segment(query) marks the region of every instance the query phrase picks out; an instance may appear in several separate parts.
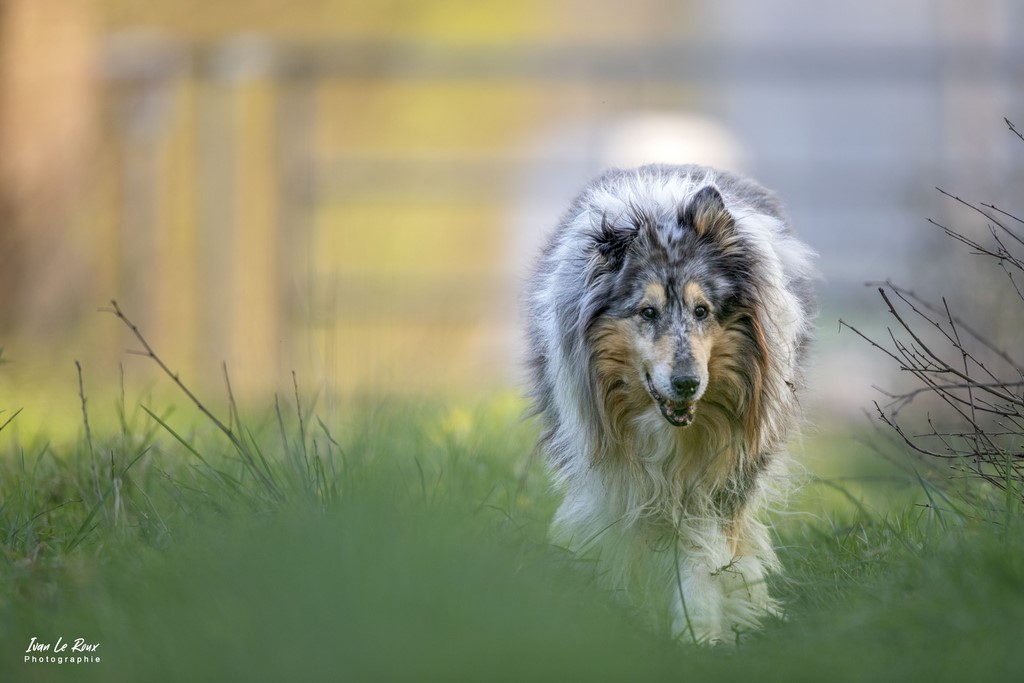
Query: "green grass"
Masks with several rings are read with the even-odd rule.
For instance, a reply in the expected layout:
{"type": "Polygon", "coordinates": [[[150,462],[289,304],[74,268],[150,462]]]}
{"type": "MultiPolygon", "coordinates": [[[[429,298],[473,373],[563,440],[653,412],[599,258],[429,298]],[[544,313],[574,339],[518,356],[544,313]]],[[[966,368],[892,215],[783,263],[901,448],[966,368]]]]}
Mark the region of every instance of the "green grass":
{"type": "MultiPolygon", "coordinates": [[[[405,400],[347,405],[331,419],[284,401],[249,420],[229,420],[237,444],[189,410],[115,408],[112,424],[64,445],[0,431],[0,681],[380,680],[639,680],[1013,680],[1024,663],[1017,641],[1024,614],[1024,541],[1020,511],[998,509],[999,500],[968,504],[905,476],[925,508],[906,496],[888,507],[865,503],[876,484],[855,489],[844,472],[818,468],[828,482],[809,481],[778,520],[778,546],[787,571],[773,589],[787,604],[788,618],[735,647],[712,650],[680,646],[646,629],[635,615],[591,582],[587,567],[545,542],[545,528],[556,505],[540,460],[531,457],[534,426],[519,421],[520,403],[498,396],[470,410],[405,400]],[[98,645],[99,664],[25,664],[25,650],[33,637],[44,643],[80,638],[98,645]]],[[[805,446],[809,450],[842,450],[847,461],[864,448],[847,438],[830,440],[820,435],[805,446]]]]}

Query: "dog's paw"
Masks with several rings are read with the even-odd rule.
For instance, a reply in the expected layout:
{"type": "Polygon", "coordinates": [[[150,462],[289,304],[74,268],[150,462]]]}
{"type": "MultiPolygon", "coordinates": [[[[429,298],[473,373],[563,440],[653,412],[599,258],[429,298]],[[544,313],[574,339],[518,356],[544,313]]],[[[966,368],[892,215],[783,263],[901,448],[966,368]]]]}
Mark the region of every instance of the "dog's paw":
{"type": "Polygon", "coordinates": [[[725,629],[721,613],[711,614],[691,614],[688,620],[685,615],[680,614],[673,620],[672,629],[673,639],[687,644],[705,646],[714,646],[730,641],[732,635],[725,629]]]}

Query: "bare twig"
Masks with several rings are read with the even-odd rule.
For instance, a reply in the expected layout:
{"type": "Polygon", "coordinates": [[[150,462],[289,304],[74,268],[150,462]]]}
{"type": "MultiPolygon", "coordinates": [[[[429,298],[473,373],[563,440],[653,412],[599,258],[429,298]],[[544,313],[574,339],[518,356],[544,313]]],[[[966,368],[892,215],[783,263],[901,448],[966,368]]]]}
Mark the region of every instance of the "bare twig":
{"type": "MultiPolygon", "coordinates": [[[[895,326],[887,330],[887,340],[876,340],[844,321],[839,322],[895,362],[899,371],[913,377],[919,386],[899,391],[878,390],[890,400],[884,407],[874,402],[877,420],[917,455],[946,463],[953,472],[985,481],[998,490],[1024,500],[1024,366],[982,330],[974,328],[955,315],[946,297],[937,305],[912,291],[888,281],[874,284],[895,326]],[[928,427],[909,431],[903,424],[911,419],[900,414],[924,394],[935,400],[920,406],[930,412],[917,420],[928,427]]],[[[1024,289],[1017,280],[1024,269],[1024,237],[1009,227],[1008,220],[1024,225],[1024,220],[992,204],[976,205],[937,187],[940,193],[985,218],[988,238],[971,236],[931,220],[946,236],[969,249],[970,253],[990,260],[1001,270],[1019,301],[1024,302],[1024,289]]],[[[1010,130],[1020,138],[1022,134],[1007,120],[1010,130]]],[[[1006,310],[1000,310],[1001,318],[1007,319],[1006,310]]]]}
{"type": "Polygon", "coordinates": [[[958,196],[953,195],[940,188],[935,187],[941,194],[954,200],[964,206],[978,213],[994,224],[998,226],[1009,235],[1015,239],[1019,243],[1024,245],[1024,240],[1009,228],[991,215],[972,203],[962,199],[958,196]]]}
{"type": "Polygon", "coordinates": [[[981,206],[988,208],[994,211],[1019,223],[1024,224],[1024,220],[998,207],[993,204],[987,204],[982,201],[981,206]]]}
{"type": "MultiPolygon", "coordinates": [[[[218,430],[224,434],[243,457],[265,489],[277,497],[281,497],[277,486],[256,462],[249,448],[234,431],[211,412],[206,406],[181,380],[178,374],[172,371],[156,353],[136,325],[129,320],[115,300],[111,300],[111,312],[128,327],[136,339],[143,347],[144,351],[128,351],[149,358],[170,378],[193,404],[218,430]]],[[[230,389],[225,365],[225,379],[228,384],[232,416],[237,420],[237,407],[230,389]]]]}
{"type": "MultiPolygon", "coordinates": [[[[1023,366],[1010,356],[1005,349],[999,348],[989,340],[986,334],[979,331],[967,323],[961,318],[954,315],[953,320],[961,329],[969,334],[978,342],[1001,359],[1020,370],[1023,366]]],[[[868,286],[887,288],[898,294],[905,300],[911,300],[921,307],[935,314],[941,314],[942,310],[932,303],[920,296],[913,290],[902,287],[890,280],[882,282],[867,282],[868,286]]]]}
{"type": "Polygon", "coordinates": [[[1004,117],[1004,121],[1008,126],[1010,131],[1014,133],[1016,136],[1022,140],[1024,140],[1024,136],[1015,126],[1008,118],[1004,117]]]}
{"type": "MultiPolygon", "coordinates": [[[[906,322],[893,305],[882,287],[878,291],[888,307],[890,314],[895,318],[923,352],[933,360],[942,372],[955,375],[967,382],[972,382],[970,376],[952,367],[930,349],[920,338],[911,326],[906,322]]],[[[1024,407],[1024,400],[1011,394],[997,390],[1000,386],[981,387],[999,399],[1024,407]]]]}

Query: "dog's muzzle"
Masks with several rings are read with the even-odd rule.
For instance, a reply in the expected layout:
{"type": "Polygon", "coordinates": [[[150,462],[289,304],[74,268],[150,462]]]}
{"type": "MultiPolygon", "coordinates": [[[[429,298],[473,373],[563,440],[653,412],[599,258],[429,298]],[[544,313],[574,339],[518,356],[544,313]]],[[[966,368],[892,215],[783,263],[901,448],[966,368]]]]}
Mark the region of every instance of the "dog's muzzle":
{"type": "Polygon", "coordinates": [[[672,425],[678,427],[686,427],[690,425],[695,417],[696,407],[696,401],[676,400],[669,399],[661,395],[654,387],[651,377],[647,373],[646,380],[646,388],[658,406],[664,418],[672,425]]]}

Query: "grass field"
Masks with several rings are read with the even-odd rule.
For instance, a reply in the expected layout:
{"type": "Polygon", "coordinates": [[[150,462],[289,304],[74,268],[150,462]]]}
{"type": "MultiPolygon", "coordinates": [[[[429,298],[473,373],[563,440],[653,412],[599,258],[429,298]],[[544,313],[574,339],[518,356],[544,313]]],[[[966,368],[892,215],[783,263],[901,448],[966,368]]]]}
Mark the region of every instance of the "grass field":
{"type": "MultiPolygon", "coordinates": [[[[291,398],[247,419],[236,410],[224,421],[236,443],[189,405],[89,404],[92,429],[64,442],[18,433],[17,418],[0,433],[0,681],[459,680],[772,681],[1019,680],[1024,658],[1018,643],[1024,618],[1024,537],[1019,509],[996,498],[968,503],[905,475],[902,490],[855,482],[821,464],[777,518],[778,544],[787,572],[773,587],[787,605],[788,619],[735,646],[709,650],[681,646],[647,630],[629,610],[593,584],[587,567],[545,542],[545,529],[556,504],[541,462],[530,456],[535,426],[520,421],[521,402],[499,395],[471,408],[405,400],[353,402],[329,419],[291,398]],[[25,663],[31,657],[99,656],[99,663],[25,663]],[[78,637],[97,650],[71,653],[78,637]],[[34,639],[50,651],[25,653],[34,639]]],[[[845,461],[868,458],[852,439],[817,435],[802,445],[804,451],[840,451],[845,461]]]]}

